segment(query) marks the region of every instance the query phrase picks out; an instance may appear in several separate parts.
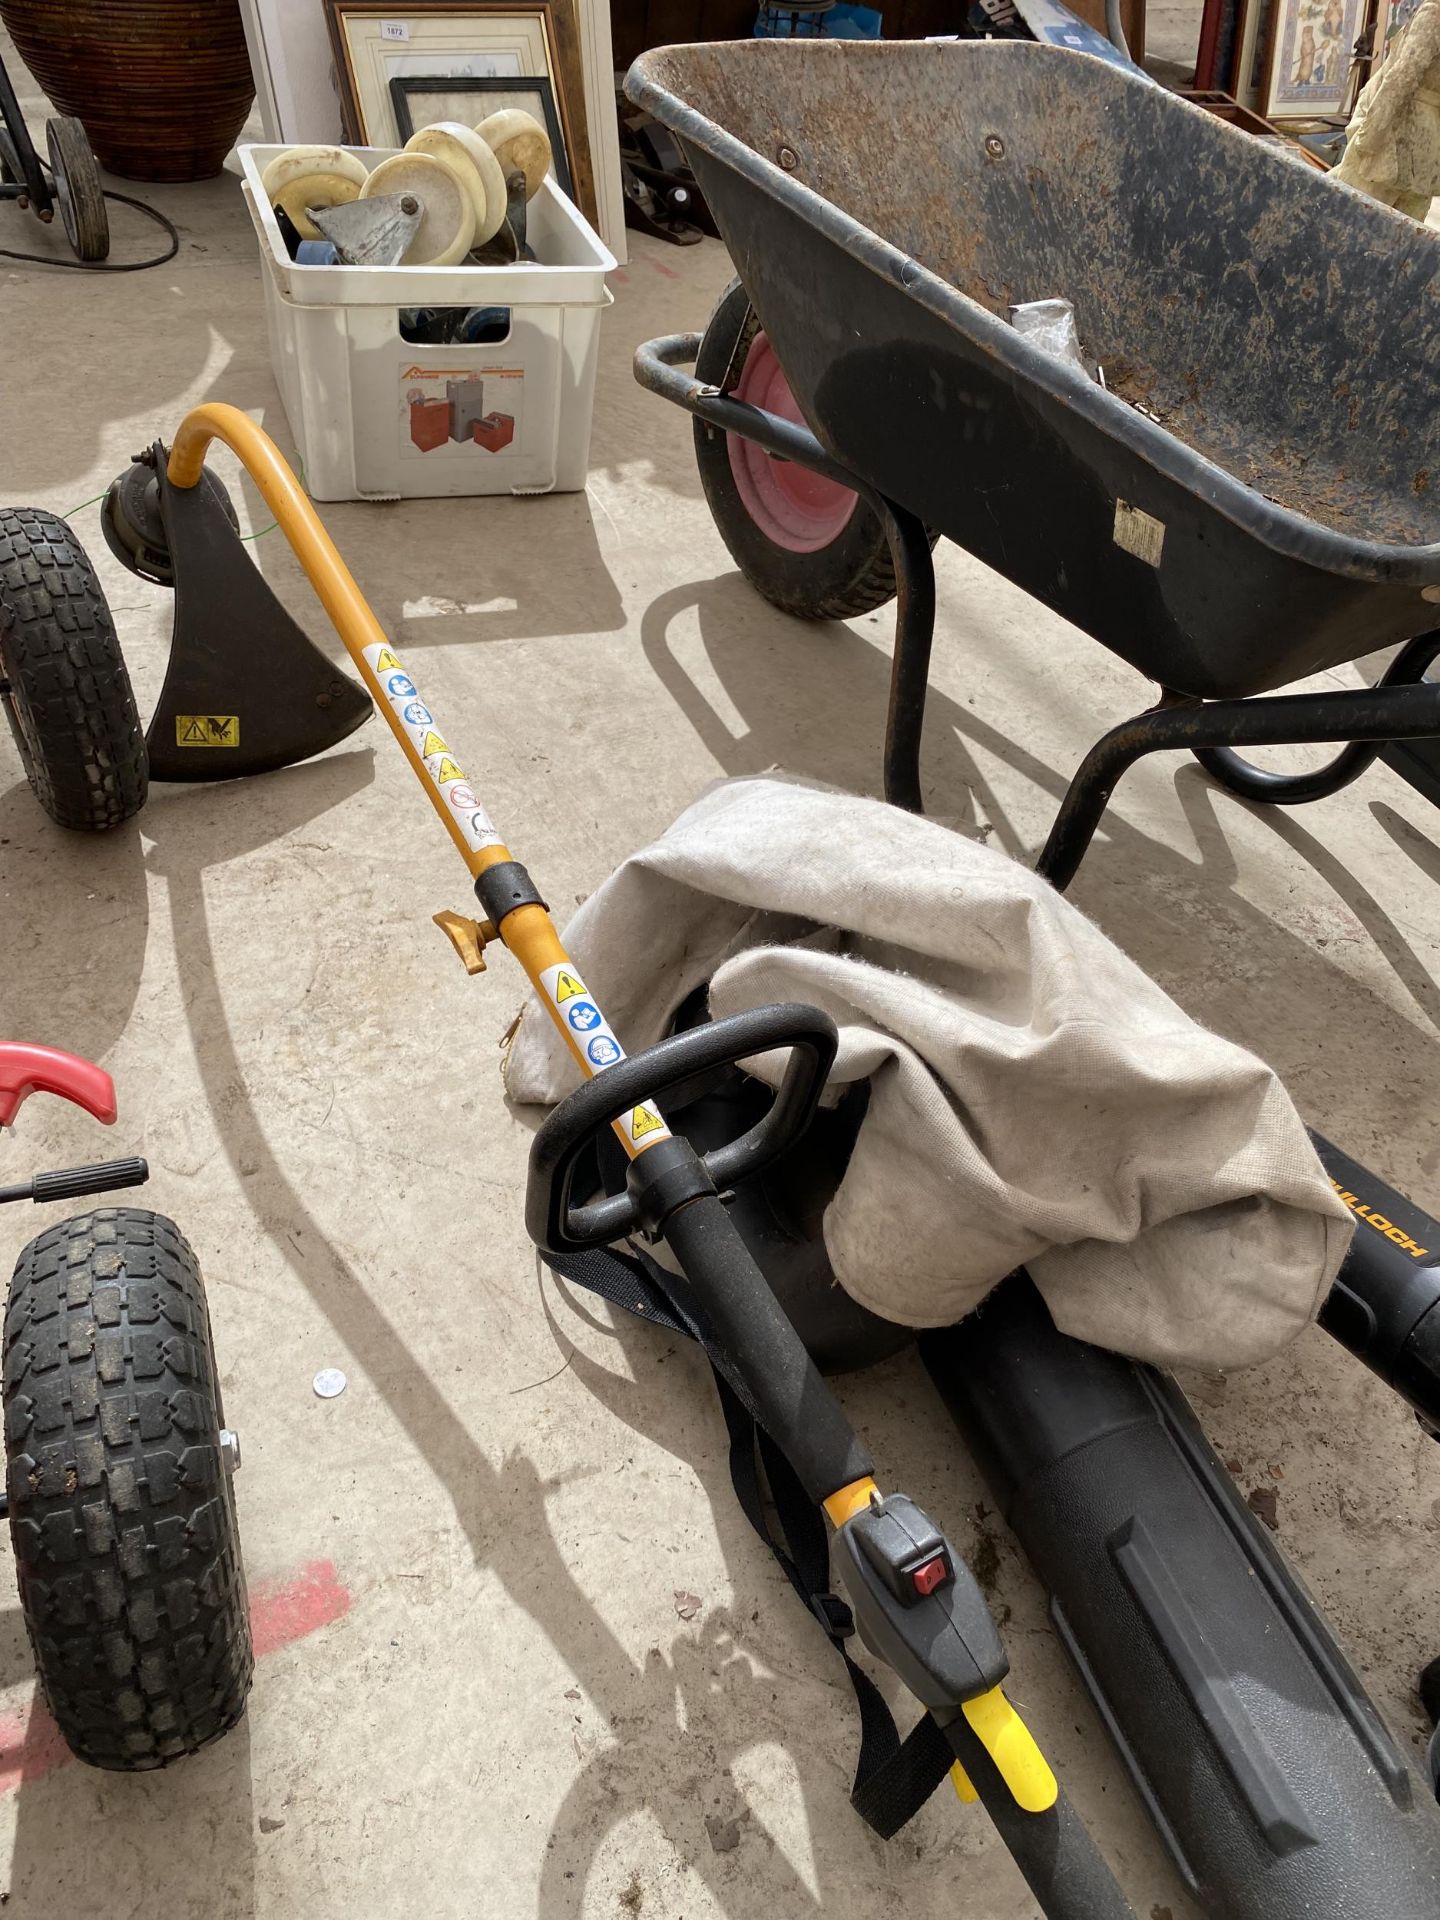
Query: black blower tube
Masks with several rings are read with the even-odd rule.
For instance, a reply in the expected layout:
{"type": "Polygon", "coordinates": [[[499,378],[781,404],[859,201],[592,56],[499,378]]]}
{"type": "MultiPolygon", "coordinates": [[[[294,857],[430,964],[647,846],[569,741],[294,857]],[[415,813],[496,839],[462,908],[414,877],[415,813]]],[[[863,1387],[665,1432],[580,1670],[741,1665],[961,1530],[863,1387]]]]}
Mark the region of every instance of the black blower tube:
{"type": "Polygon", "coordinates": [[[1181,1874],[1210,1920],[1432,1920],[1440,1913],[1440,1808],[1396,1746],[1307,1593],[1243,1501],[1207,1442],[1179,1388],[1167,1375],[1061,1335],[1028,1277],[1012,1277],[960,1326],[920,1337],[924,1362],[1050,1598],[1051,1617],[1181,1874]]]}
{"type": "Polygon", "coordinates": [[[1341,1271],[1319,1315],[1320,1324],[1414,1407],[1435,1430],[1440,1431],[1440,1224],[1314,1131],[1310,1136],[1337,1191],[1356,1216],[1355,1235],[1341,1271]]]}

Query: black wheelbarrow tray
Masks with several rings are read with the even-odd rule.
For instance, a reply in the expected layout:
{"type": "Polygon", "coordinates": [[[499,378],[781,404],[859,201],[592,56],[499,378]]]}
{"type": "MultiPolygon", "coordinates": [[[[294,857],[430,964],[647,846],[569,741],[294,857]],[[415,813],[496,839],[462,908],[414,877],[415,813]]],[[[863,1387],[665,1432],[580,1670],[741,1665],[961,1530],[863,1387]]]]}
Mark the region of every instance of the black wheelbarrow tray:
{"type": "Polygon", "coordinates": [[[1188,746],[1245,797],[1297,801],[1336,791],[1392,741],[1440,734],[1440,689],[1421,678],[1440,649],[1434,606],[1440,594],[1440,237],[1230,128],[1125,67],[1053,47],[1016,42],[831,44],[762,42],[659,48],[631,68],[626,91],[680,138],[807,428],[729,396],[740,374],[703,384],[680,371],[701,345],[695,334],[649,342],[637,355],[637,377],[706,422],[853,487],[882,520],[901,601],[886,766],[888,798],[919,806],[918,751],[934,607],[927,530],[950,537],[1160,684],[1161,707],[1119,727],[1092,752],[1066,798],[1041,864],[1061,885],[1075,872],[1119,773],[1143,751],[1188,746]],[[1020,335],[1008,320],[1013,304],[1060,297],[1072,301],[1081,345],[1105,382],[1020,335]],[[1380,687],[1251,698],[1405,641],[1380,687]],[[1236,745],[1357,742],[1319,773],[1279,777],[1248,766],[1236,745]]]}

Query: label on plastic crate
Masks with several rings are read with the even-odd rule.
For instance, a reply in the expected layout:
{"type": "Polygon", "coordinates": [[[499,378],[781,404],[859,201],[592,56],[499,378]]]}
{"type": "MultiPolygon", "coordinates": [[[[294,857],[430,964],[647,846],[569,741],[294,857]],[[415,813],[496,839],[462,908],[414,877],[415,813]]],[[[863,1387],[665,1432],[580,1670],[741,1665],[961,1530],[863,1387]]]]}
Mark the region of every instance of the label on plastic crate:
{"type": "Polygon", "coordinates": [[[402,458],[475,463],[518,455],[522,450],[525,373],[520,367],[497,365],[437,369],[414,362],[401,368],[400,447],[402,458]]]}

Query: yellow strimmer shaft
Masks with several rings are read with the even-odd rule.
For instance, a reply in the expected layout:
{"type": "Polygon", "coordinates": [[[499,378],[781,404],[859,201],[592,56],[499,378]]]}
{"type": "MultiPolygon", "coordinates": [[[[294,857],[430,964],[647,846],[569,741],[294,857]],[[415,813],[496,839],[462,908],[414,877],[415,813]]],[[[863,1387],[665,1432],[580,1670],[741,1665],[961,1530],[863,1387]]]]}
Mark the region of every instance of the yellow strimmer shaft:
{"type": "MultiPolygon", "coordinates": [[[[268,434],[237,407],[209,402],[187,413],[177,432],[167,467],[168,483],[185,489],[199,484],[209,444],[218,439],[238,456],[284,533],[350,656],[473,877],[514,860],[453,753],[416,682],[397,656],[304,491],[268,434]]],[[[526,903],[505,914],[499,936],[519,961],[584,1075],[591,1078],[624,1057],[623,1047],[567,954],[544,905],[526,903]]],[[[1053,1774],[1019,1716],[998,1687],[962,1709],[1023,1809],[1038,1813],[1054,1805],[1059,1790],[1053,1774]]],[[[631,1159],[671,1135],[657,1107],[647,1100],[613,1123],[617,1137],[631,1159]]],[[[867,1477],[838,1490],[824,1502],[828,1518],[837,1529],[878,1494],[877,1484],[867,1477]]],[[[951,1774],[962,1800],[978,1798],[958,1762],[951,1774]]],[[[476,929],[471,971],[479,970],[479,947],[497,931],[476,929]]],[[[447,927],[463,955],[462,941],[447,927]]],[[[459,916],[436,916],[442,924],[459,916]]]]}
{"type": "MultiPolygon", "coordinates": [[[[209,402],[187,413],[176,435],[167,468],[169,484],[187,489],[199,483],[208,446],[217,439],[238,455],[289,542],[356,667],[473,877],[513,860],[412,677],[398,657],[302,488],[268,434],[237,407],[209,402]]],[[[584,1075],[591,1077],[624,1057],[624,1050],[565,949],[544,906],[523,904],[505,916],[502,941],[519,961],[584,1075]]],[[[631,1158],[670,1135],[658,1108],[646,1101],[613,1124],[617,1138],[631,1158]]],[[[459,916],[440,917],[448,932],[459,916]]]]}

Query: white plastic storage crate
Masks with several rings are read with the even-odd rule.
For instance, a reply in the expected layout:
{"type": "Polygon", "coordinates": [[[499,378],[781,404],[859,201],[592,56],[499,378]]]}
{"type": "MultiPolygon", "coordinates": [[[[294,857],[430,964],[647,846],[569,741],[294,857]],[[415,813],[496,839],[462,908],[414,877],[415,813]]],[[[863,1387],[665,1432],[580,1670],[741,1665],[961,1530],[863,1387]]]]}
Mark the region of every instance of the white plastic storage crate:
{"type": "MultiPolygon", "coordinates": [[[[601,312],[612,301],[604,280],[617,262],[551,178],[529,203],[527,237],[539,260],[507,266],[392,267],[302,266],[291,260],[260,183],[264,168],[285,147],[256,143],[239,148],[246,198],[259,240],[272,361],[309,492],[321,501],[581,490],[586,479],[601,312]],[[503,309],[508,321],[504,336],[478,345],[424,345],[402,338],[401,310],[438,307],[503,309]]],[[[356,148],[372,168],[395,150],[356,148]]]]}

